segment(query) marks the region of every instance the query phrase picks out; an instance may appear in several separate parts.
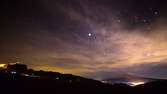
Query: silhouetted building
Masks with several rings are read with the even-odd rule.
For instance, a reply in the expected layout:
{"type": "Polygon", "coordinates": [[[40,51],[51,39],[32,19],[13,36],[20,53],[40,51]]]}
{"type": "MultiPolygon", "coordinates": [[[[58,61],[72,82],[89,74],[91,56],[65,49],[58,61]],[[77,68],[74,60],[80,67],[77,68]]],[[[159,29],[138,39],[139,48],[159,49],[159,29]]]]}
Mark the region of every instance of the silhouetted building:
{"type": "Polygon", "coordinates": [[[11,63],[7,64],[0,64],[0,72],[5,72],[13,74],[18,74],[27,73],[27,69],[28,70],[26,65],[22,64],[14,63],[11,63]]]}
{"type": "Polygon", "coordinates": [[[8,64],[7,68],[5,69],[9,72],[13,72],[12,73],[18,72],[19,73],[23,73],[27,72],[27,66],[23,64],[19,64],[16,63],[12,64],[8,64]]]}

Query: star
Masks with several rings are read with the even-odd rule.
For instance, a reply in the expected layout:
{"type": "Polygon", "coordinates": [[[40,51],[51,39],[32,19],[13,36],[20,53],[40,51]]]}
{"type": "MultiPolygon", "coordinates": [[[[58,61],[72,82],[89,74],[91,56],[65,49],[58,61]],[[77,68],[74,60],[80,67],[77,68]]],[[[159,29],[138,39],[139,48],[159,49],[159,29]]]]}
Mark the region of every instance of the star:
{"type": "Polygon", "coordinates": [[[153,13],[156,15],[159,13],[156,11],[153,13]]]}
{"type": "Polygon", "coordinates": [[[88,33],[88,36],[91,37],[93,35],[90,33],[88,33]]]}
{"type": "Polygon", "coordinates": [[[145,23],[148,21],[145,19],[142,21],[145,23]]]}
{"type": "Polygon", "coordinates": [[[119,23],[122,21],[119,19],[116,21],[119,23]]]}

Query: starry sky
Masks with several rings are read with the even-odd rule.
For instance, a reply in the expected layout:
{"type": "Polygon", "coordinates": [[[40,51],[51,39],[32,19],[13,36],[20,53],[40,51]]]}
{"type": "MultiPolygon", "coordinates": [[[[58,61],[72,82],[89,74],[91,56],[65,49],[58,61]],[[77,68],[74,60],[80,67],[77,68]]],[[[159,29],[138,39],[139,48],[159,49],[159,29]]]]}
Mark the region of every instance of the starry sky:
{"type": "Polygon", "coordinates": [[[19,62],[26,64],[31,68],[38,70],[54,71],[64,73],[69,73],[95,79],[101,79],[123,74],[131,74],[156,78],[167,78],[167,0],[15,0],[11,1],[5,0],[0,3],[1,10],[0,14],[0,63],[19,62]]]}

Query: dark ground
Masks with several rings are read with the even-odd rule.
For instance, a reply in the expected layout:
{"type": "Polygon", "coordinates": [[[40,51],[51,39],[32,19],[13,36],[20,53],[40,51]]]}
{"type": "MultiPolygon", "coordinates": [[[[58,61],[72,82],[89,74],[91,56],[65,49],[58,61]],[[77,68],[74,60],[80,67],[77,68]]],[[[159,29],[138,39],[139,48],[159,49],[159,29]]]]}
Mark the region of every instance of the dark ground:
{"type": "Polygon", "coordinates": [[[89,93],[94,94],[167,94],[167,81],[164,80],[151,82],[146,84],[134,87],[131,87],[123,84],[111,85],[102,83],[99,81],[88,79],[82,77],[76,76],[69,74],[62,74],[54,72],[34,71],[30,70],[32,71],[26,72],[30,75],[28,76],[21,74],[1,73],[0,76],[0,88],[1,92],[4,92],[1,94],[91,94],[89,93]]]}

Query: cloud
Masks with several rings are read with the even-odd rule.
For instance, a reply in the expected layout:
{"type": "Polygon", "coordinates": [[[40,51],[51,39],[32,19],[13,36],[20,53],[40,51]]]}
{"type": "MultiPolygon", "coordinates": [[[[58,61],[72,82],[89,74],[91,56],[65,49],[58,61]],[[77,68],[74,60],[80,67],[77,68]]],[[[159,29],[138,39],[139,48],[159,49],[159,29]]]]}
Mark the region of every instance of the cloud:
{"type": "Polygon", "coordinates": [[[42,70],[56,71],[64,73],[69,73],[96,78],[108,77],[119,74],[125,71],[128,72],[132,72],[135,70],[136,73],[140,73],[141,69],[143,74],[153,74],[155,72],[160,73],[154,76],[163,77],[160,75],[167,75],[162,71],[165,71],[166,64],[167,63],[163,61],[167,58],[167,32],[166,23],[157,22],[147,25],[152,28],[148,31],[145,26],[136,27],[132,29],[128,29],[128,24],[123,20],[119,21],[118,11],[114,8],[109,9],[107,8],[103,8],[104,6],[99,4],[96,8],[81,2],[77,2],[80,4],[78,9],[69,5],[70,8],[66,7],[60,3],[56,6],[52,5],[46,5],[50,2],[46,2],[48,3],[44,4],[48,13],[45,20],[42,18],[32,21],[26,20],[16,21],[18,22],[8,26],[3,30],[8,32],[0,36],[2,37],[0,49],[1,53],[1,62],[5,62],[10,61],[7,59],[16,58],[22,58],[24,63],[29,65],[32,68],[42,70]],[[53,18],[53,21],[46,23],[36,24],[47,20],[51,21],[50,17],[53,18]],[[42,27],[46,25],[53,25],[52,29],[44,27],[42,27]],[[159,72],[158,71],[160,67],[163,70],[159,72]],[[91,37],[86,34],[92,33],[91,37]],[[162,65],[156,65],[160,63],[162,65]]]}
{"type": "Polygon", "coordinates": [[[167,73],[166,75],[167,69],[166,71],[167,66],[167,62],[165,61],[163,62],[152,62],[152,64],[146,63],[146,62],[137,66],[135,66],[131,67],[131,71],[130,69],[129,72],[143,76],[147,77],[156,78],[162,79],[166,79],[167,73]]]}

